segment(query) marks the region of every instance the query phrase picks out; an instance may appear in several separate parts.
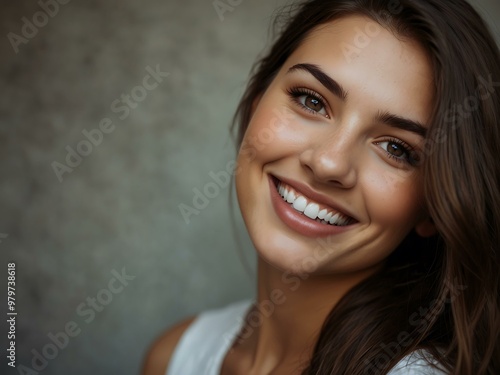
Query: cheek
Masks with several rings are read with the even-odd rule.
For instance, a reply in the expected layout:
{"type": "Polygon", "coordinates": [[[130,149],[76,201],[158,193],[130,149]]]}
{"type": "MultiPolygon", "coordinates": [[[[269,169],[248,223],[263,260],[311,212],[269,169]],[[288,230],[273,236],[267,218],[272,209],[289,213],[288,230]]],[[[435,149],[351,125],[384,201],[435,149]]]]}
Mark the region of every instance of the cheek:
{"type": "Polygon", "coordinates": [[[364,191],[367,212],[372,222],[377,223],[387,229],[398,231],[405,234],[414,226],[422,209],[422,202],[423,196],[419,181],[413,173],[406,176],[400,174],[378,173],[374,172],[367,176],[367,180],[364,191]]]}
{"type": "Polygon", "coordinates": [[[245,208],[254,206],[255,194],[255,189],[261,182],[263,165],[272,160],[280,152],[275,149],[282,144],[278,134],[282,127],[276,125],[276,119],[272,112],[268,110],[263,110],[262,105],[259,105],[254,113],[246,131],[238,152],[237,159],[237,172],[235,178],[237,193],[244,216],[246,212],[245,208]]]}
{"type": "Polygon", "coordinates": [[[286,156],[288,153],[298,149],[308,138],[304,134],[303,120],[300,120],[295,112],[290,109],[285,100],[278,90],[271,88],[262,98],[254,113],[247,129],[240,149],[241,155],[249,161],[256,160],[266,162],[272,161],[280,157],[286,156]]]}

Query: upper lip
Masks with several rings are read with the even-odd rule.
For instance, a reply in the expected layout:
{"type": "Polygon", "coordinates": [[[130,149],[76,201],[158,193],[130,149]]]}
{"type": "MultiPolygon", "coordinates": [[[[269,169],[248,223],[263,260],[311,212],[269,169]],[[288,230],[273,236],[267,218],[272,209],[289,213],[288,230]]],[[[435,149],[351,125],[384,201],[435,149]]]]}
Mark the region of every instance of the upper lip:
{"type": "Polygon", "coordinates": [[[357,221],[352,213],[347,209],[330,198],[314,190],[307,185],[301,182],[291,179],[274,175],[270,175],[275,179],[281,181],[295,189],[299,193],[305,197],[311,198],[315,203],[319,203],[328,206],[334,210],[348,216],[357,221]]]}

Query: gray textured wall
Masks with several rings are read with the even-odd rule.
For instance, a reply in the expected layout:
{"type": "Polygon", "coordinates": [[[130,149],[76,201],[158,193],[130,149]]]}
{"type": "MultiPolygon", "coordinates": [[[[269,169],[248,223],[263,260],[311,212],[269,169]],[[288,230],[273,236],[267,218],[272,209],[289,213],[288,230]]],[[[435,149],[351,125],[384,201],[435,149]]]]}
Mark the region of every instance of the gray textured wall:
{"type": "MultiPolygon", "coordinates": [[[[136,374],[148,344],[163,329],[187,315],[253,295],[255,258],[234,199],[235,225],[241,237],[243,262],[231,230],[233,222],[228,205],[228,187],[222,188],[187,225],[178,208],[181,203],[192,206],[193,189],[203,190],[213,179],[210,175],[224,170],[227,162],[234,159],[234,148],[228,133],[229,123],[253,61],[266,42],[268,26],[273,10],[284,0],[247,0],[219,17],[211,0],[72,1],[60,6],[48,23],[14,47],[7,36],[10,31],[22,36],[23,17],[44,24],[36,1],[19,1],[0,5],[0,76],[3,82],[0,97],[0,167],[3,175],[0,184],[0,275],[5,284],[8,261],[16,261],[17,363],[32,367],[33,350],[52,356],[42,374],[136,374]],[[96,130],[106,118],[110,121],[101,142],[69,172],[61,172],[61,182],[52,168],[54,161],[66,164],[67,148],[85,150],[83,130],[96,130]],[[49,334],[58,334],[67,329],[75,335],[54,354],[49,334]],[[150,68],[169,73],[152,89],[154,80],[146,81],[150,91],[140,87],[150,68]],[[129,94],[141,101],[124,110],[121,96],[129,94]],[[115,272],[123,272],[136,278],[120,283],[115,272]],[[97,298],[96,306],[89,298],[97,298]]],[[[483,0],[476,3],[492,25],[499,20],[500,8],[498,0],[483,0]]],[[[5,358],[6,326],[2,317],[0,373],[9,373],[5,358]]],[[[3,313],[6,305],[6,285],[0,287],[3,313]]],[[[227,4],[239,1],[220,0],[227,4]]]]}

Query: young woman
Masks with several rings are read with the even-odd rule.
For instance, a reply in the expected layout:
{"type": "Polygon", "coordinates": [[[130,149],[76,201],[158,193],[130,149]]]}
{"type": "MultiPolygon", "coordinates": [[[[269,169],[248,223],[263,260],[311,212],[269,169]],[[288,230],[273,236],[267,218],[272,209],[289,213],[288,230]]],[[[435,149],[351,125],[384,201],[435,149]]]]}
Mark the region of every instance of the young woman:
{"type": "Polygon", "coordinates": [[[441,374],[500,375],[500,252],[500,162],[500,53],[480,16],[463,0],[308,0],[293,8],[270,52],[257,63],[236,114],[238,157],[234,172],[240,209],[258,256],[258,290],[255,300],[238,302],[221,309],[208,311],[174,326],[154,343],[145,362],[143,374],[350,374],[441,374]]]}

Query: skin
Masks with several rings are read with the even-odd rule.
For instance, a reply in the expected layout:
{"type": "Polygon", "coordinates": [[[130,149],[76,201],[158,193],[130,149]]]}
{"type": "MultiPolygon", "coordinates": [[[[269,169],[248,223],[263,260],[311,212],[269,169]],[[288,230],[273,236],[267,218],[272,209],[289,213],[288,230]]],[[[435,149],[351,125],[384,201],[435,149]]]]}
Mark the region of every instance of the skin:
{"type": "Polygon", "coordinates": [[[244,327],[252,333],[234,344],[223,363],[222,374],[295,374],[309,360],[322,325],[328,313],[348,290],[378,270],[388,256],[412,229],[422,236],[431,236],[435,231],[423,205],[422,181],[419,167],[398,162],[388,156],[389,138],[402,140],[417,151],[423,146],[423,137],[410,131],[397,129],[375,120],[378,112],[387,112],[416,121],[427,127],[433,102],[432,68],[425,52],[416,42],[395,37],[392,32],[361,16],[349,16],[316,28],[287,60],[269,87],[254,104],[254,112],[242,143],[255,152],[239,152],[236,186],[241,211],[258,256],[257,306],[269,300],[273,310],[257,323],[244,327]],[[291,229],[277,216],[270,199],[269,174],[292,178],[331,198],[349,210],[358,222],[345,231],[322,239],[307,237],[291,229]],[[289,68],[300,63],[315,64],[344,87],[348,94],[346,102],[332,94],[309,73],[302,71],[288,72],[289,68]],[[368,23],[378,28],[366,45],[346,57],[344,45],[354,45],[358,31],[366,29],[368,23]],[[294,101],[286,91],[293,87],[308,88],[324,97],[324,107],[305,94],[294,101]],[[272,142],[259,142],[259,135],[272,130],[272,142]],[[276,118],[278,113],[286,113],[286,123],[276,118]],[[297,101],[315,110],[314,114],[300,106],[297,101]]]}

